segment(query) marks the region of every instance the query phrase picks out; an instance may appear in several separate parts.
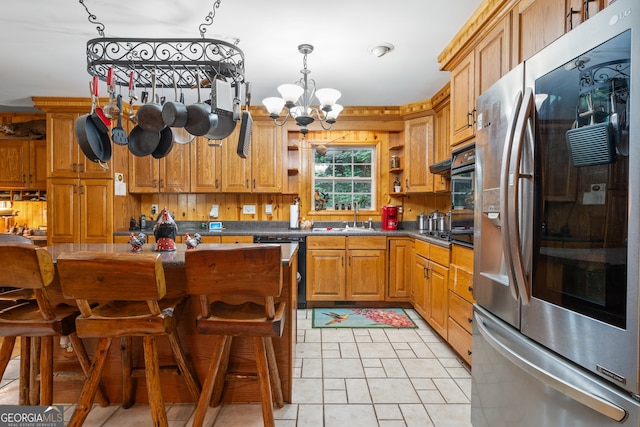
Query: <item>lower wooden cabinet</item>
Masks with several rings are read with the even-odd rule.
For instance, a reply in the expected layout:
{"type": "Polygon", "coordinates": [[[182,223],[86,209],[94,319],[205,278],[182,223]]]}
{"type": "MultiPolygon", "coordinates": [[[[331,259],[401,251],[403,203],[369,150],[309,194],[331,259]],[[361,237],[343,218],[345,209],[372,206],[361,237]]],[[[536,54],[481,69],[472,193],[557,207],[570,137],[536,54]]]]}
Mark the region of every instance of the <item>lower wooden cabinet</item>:
{"type": "Polygon", "coordinates": [[[454,244],[452,245],[448,297],[449,308],[448,321],[448,342],[460,356],[470,365],[472,360],[472,333],[473,311],[473,249],[454,244]]]}
{"type": "Polygon", "coordinates": [[[385,297],[387,263],[386,250],[386,237],[380,236],[309,236],[307,240],[307,300],[312,301],[382,301],[385,297]]]}
{"type": "Polygon", "coordinates": [[[388,238],[388,282],[386,298],[389,301],[409,301],[411,292],[411,270],[413,259],[413,238],[388,238]]]}

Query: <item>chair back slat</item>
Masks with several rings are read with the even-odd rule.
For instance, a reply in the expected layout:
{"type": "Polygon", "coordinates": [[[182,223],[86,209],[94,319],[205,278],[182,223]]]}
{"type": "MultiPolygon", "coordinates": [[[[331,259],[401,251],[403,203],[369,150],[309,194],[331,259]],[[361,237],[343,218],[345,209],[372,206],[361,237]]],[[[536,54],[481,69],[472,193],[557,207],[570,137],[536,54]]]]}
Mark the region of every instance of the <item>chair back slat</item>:
{"type": "Polygon", "coordinates": [[[160,254],[105,253],[101,252],[82,251],[71,253],[63,253],[57,257],[57,267],[63,294],[65,298],[76,299],[100,300],[141,301],[160,299],[166,294],[166,283],[160,254]]]}
{"type": "Polygon", "coordinates": [[[2,274],[0,274],[0,287],[10,287],[19,288],[40,289],[48,285],[52,282],[55,275],[55,269],[50,254],[44,249],[29,243],[0,243],[0,259],[2,259],[2,274]]]}
{"type": "Polygon", "coordinates": [[[260,245],[225,247],[203,248],[187,251],[185,255],[185,262],[187,281],[187,291],[191,294],[224,297],[234,296],[243,297],[275,297],[280,296],[282,285],[281,245],[260,245]]]}

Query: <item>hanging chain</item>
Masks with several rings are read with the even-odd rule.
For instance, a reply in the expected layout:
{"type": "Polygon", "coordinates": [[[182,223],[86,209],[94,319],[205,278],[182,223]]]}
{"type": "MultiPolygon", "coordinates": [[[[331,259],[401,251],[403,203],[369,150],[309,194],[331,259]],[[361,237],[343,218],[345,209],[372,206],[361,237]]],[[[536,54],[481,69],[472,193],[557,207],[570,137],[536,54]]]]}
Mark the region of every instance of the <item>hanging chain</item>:
{"type": "Polygon", "coordinates": [[[199,26],[199,31],[202,38],[204,38],[204,36],[207,30],[206,27],[211,25],[215,16],[216,10],[216,9],[220,7],[221,1],[222,0],[216,0],[213,5],[211,10],[205,18],[204,22],[199,26]]]}
{"type": "Polygon", "coordinates": [[[91,13],[88,9],[84,2],[84,0],[79,0],[79,2],[85,9],[88,15],[88,20],[93,24],[97,24],[96,28],[98,33],[101,37],[105,37],[104,31],[105,27],[101,22],[97,21],[97,16],[91,13]]]}

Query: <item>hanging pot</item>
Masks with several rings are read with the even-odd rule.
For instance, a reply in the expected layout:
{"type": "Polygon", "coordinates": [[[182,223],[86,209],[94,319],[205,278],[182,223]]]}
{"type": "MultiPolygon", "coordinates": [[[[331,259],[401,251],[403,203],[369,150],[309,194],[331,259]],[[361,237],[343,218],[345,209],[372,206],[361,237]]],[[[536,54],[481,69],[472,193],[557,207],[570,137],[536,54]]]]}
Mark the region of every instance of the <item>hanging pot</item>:
{"type": "Polygon", "coordinates": [[[218,123],[218,116],[212,112],[211,106],[205,103],[201,102],[200,85],[200,78],[198,73],[196,73],[198,100],[197,104],[192,104],[187,107],[188,119],[185,128],[190,134],[197,136],[205,135],[211,129],[216,127],[218,123]]]}
{"type": "Polygon", "coordinates": [[[128,138],[129,142],[128,146],[131,153],[139,157],[143,157],[152,154],[157,147],[160,141],[160,132],[149,132],[144,130],[140,125],[136,125],[132,130],[128,138]]]}
{"type": "Polygon", "coordinates": [[[228,112],[228,114],[222,113],[217,115],[218,117],[218,121],[217,126],[209,130],[204,136],[211,140],[221,140],[229,136],[235,129],[237,122],[233,118],[232,112],[228,112]]]}
{"type": "Polygon", "coordinates": [[[155,102],[155,87],[156,79],[155,74],[152,74],[152,87],[151,102],[146,103],[139,108],[136,115],[138,125],[144,130],[150,132],[159,132],[166,126],[162,117],[162,107],[159,103],[155,102]]]}
{"type": "Polygon", "coordinates": [[[74,127],[74,132],[80,148],[87,158],[93,162],[97,162],[105,169],[109,169],[105,163],[110,160],[112,155],[111,142],[109,137],[108,130],[105,125],[105,131],[101,131],[95,124],[94,118],[96,107],[94,93],[96,84],[91,84],[92,96],[92,112],[81,116],[76,119],[74,127]]]}
{"type": "Polygon", "coordinates": [[[177,88],[177,84],[174,76],[173,80],[175,96],[175,101],[165,103],[162,108],[162,118],[166,126],[175,127],[183,127],[187,124],[188,118],[188,112],[183,100],[185,98],[181,92],[181,100],[178,99],[177,88]]]}
{"type": "Polygon", "coordinates": [[[160,137],[158,145],[152,153],[152,156],[157,159],[161,159],[169,154],[173,146],[174,139],[172,129],[167,126],[160,133],[160,137]]]}

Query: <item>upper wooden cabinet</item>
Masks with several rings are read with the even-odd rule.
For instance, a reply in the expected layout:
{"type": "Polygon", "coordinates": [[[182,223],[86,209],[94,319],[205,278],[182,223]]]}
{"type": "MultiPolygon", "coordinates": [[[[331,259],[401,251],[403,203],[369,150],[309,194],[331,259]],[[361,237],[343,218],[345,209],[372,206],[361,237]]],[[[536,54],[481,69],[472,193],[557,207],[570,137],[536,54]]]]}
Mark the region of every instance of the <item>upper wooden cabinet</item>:
{"type": "Polygon", "coordinates": [[[46,190],[46,140],[35,140],[5,139],[0,141],[0,188],[7,189],[29,189],[46,190]]]}
{"type": "Polygon", "coordinates": [[[565,9],[569,0],[562,1],[558,0],[521,0],[515,8],[513,13],[514,21],[513,19],[514,56],[516,60],[515,65],[527,59],[565,33],[565,9]]]}
{"type": "Polygon", "coordinates": [[[112,178],[112,170],[103,168],[99,163],[90,160],[86,157],[80,148],[75,135],[75,121],[82,114],[72,113],[49,113],[46,118],[47,126],[48,165],[47,170],[48,177],[55,178],[112,178]]]}
{"type": "Polygon", "coordinates": [[[434,119],[432,115],[413,119],[405,121],[405,139],[404,156],[405,162],[404,171],[405,181],[404,185],[406,193],[421,193],[433,191],[433,176],[429,170],[429,165],[434,162],[433,137],[434,119]]]}
{"type": "Polygon", "coordinates": [[[129,152],[129,166],[130,170],[129,177],[129,191],[132,193],[181,193],[190,191],[189,170],[190,172],[189,144],[178,144],[174,143],[170,153],[163,158],[157,159],[150,155],[142,157],[135,156],[129,152]]]}
{"type": "Polygon", "coordinates": [[[567,32],[576,27],[606,7],[606,0],[565,0],[566,6],[566,15],[565,30],[567,32]]]}
{"type": "Polygon", "coordinates": [[[451,93],[450,98],[451,120],[451,145],[455,146],[464,142],[475,136],[475,103],[477,97],[509,71],[511,67],[511,51],[510,14],[501,19],[476,45],[474,49],[461,60],[451,71],[451,93]]]}
{"type": "MultiPolygon", "coordinates": [[[[450,131],[450,102],[447,97],[447,100],[436,107],[435,112],[434,163],[438,163],[451,158],[450,131]]],[[[450,191],[450,180],[442,175],[435,175],[433,178],[433,190],[436,192],[445,192],[450,191]]]]}

